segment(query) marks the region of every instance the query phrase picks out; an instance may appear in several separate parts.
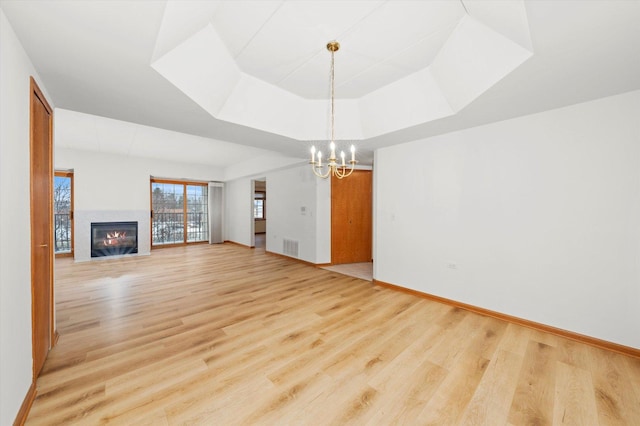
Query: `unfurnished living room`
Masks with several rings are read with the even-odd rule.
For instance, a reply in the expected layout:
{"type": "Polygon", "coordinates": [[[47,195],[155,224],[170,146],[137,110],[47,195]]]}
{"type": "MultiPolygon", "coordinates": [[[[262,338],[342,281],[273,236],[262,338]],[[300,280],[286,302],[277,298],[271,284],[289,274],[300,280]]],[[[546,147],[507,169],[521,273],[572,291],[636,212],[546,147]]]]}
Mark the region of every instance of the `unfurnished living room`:
{"type": "Polygon", "coordinates": [[[640,425],[640,0],[0,0],[0,425],[640,425]]]}

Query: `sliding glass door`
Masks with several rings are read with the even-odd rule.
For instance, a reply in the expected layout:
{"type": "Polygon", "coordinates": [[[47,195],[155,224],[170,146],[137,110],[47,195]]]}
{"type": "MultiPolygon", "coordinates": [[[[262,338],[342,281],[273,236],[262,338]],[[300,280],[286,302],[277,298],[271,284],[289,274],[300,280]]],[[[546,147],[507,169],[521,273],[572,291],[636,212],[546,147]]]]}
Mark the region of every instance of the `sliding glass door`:
{"type": "Polygon", "coordinates": [[[151,179],[152,229],[152,246],[161,246],[202,242],[208,241],[208,187],[206,183],[186,182],[159,180],[151,179]]]}

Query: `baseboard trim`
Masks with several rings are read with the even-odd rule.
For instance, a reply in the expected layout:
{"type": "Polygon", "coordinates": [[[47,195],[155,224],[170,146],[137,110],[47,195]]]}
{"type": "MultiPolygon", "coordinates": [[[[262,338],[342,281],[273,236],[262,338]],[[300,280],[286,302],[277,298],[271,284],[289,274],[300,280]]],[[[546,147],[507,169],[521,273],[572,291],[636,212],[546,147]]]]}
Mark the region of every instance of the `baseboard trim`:
{"type": "Polygon", "coordinates": [[[225,244],[230,244],[235,245],[246,248],[255,248],[255,246],[251,246],[240,243],[233,241],[229,240],[225,240],[224,243],[225,244]]]}
{"type": "MultiPolygon", "coordinates": [[[[279,257],[295,261],[301,263],[319,268],[333,265],[330,263],[324,263],[320,264],[311,262],[297,258],[286,255],[279,253],[265,250],[265,254],[279,257]]],[[[227,244],[231,244],[246,248],[255,249],[255,246],[250,246],[228,240],[225,240],[224,243],[227,244]]]]}
{"type": "Polygon", "coordinates": [[[32,405],[35,399],[37,390],[35,381],[33,381],[30,386],[15,419],[13,423],[14,426],[23,426],[25,423],[29,413],[32,405]]]}
{"type": "Polygon", "coordinates": [[[265,251],[266,254],[283,258],[291,260],[311,266],[317,267],[319,268],[324,266],[328,266],[331,264],[319,264],[313,263],[308,261],[293,257],[278,253],[270,251],[265,251]]]}
{"type": "Polygon", "coordinates": [[[630,356],[640,358],[640,349],[635,348],[600,339],[536,322],[494,311],[468,304],[422,292],[374,279],[372,283],[382,287],[438,302],[469,311],[509,322],[536,330],[545,332],[566,338],[600,348],[630,356]]]}

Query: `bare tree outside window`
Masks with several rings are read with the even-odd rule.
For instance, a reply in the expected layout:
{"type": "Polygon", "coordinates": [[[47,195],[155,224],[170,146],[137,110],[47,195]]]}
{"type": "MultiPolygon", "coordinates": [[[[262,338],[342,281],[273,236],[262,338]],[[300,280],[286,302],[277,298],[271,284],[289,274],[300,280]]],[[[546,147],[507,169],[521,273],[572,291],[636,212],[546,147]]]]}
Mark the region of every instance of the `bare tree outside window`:
{"type": "Polygon", "coordinates": [[[55,247],[55,253],[71,253],[72,249],[72,176],[69,172],[60,174],[56,173],[54,180],[53,202],[54,212],[54,225],[55,247]]]}

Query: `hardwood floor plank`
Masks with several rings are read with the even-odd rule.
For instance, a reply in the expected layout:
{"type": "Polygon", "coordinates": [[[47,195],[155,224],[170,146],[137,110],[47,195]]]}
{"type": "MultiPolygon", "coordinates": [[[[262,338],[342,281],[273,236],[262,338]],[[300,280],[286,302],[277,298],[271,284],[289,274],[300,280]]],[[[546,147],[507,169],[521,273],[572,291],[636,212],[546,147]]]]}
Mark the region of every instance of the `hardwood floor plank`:
{"type": "Polygon", "coordinates": [[[640,401],[640,358],[625,357],[624,361],[626,361],[627,371],[628,371],[627,376],[632,388],[633,388],[635,397],[633,400],[640,401]]]}
{"type": "Polygon", "coordinates": [[[515,392],[509,416],[509,422],[515,424],[551,425],[553,421],[553,412],[554,392],[557,357],[555,348],[546,344],[531,339],[521,368],[517,389],[515,392]]]}
{"type": "Polygon", "coordinates": [[[470,313],[460,317],[459,323],[447,323],[445,329],[448,331],[438,343],[438,344],[425,353],[426,357],[436,364],[441,366],[449,370],[464,353],[468,346],[470,339],[474,339],[475,335],[482,332],[479,329],[479,323],[483,322],[486,318],[470,313]]]}
{"type": "Polygon", "coordinates": [[[335,381],[330,377],[321,372],[316,372],[305,376],[291,383],[283,383],[277,386],[278,391],[269,399],[256,404],[248,404],[247,416],[237,420],[241,420],[241,424],[304,424],[314,417],[309,413],[308,408],[314,406],[316,401],[335,381]]]}
{"type": "Polygon", "coordinates": [[[458,424],[461,416],[464,412],[489,364],[489,360],[480,357],[473,350],[461,354],[457,359],[457,366],[449,372],[434,394],[424,407],[422,411],[416,420],[416,424],[431,425],[458,424]]]}
{"type": "Polygon", "coordinates": [[[60,337],[37,382],[38,393],[27,419],[27,425],[90,425],[105,424],[192,425],[461,424],[640,424],[640,360],[632,358],[399,292],[282,257],[230,244],[166,248],[147,255],[78,263],[69,258],[56,260],[56,313],[60,337]]]}
{"type": "Polygon", "coordinates": [[[593,391],[593,383],[589,372],[563,362],[558,362],[557,367],[553,421],[554,424],[570,425],[574,425],[578,426],[587,424],[598,425],[598,417],[596,403],[593,391]]]}
{"type": "Polygon", "coordinates": [[[599,422],[604,425],[621,425],[638,424],[640,417],[640,399],[636,394],[633,383],[637,382],[638,378],[630,375],[623,356],[612,352],[591,348],[591,353],[593,387],[595,396],[599,422]]]}
{"type": "Polygon", "coordinates": [[[523,357],[501,349],[490,362],[485,373],[480,381],[472,398],[462,416],[460,424],[477,425],[485,425],[504,424],[508,416],[517,382],[517,375],[505,375],[503,371],[518,371],[521,367],[523,357]]]}

